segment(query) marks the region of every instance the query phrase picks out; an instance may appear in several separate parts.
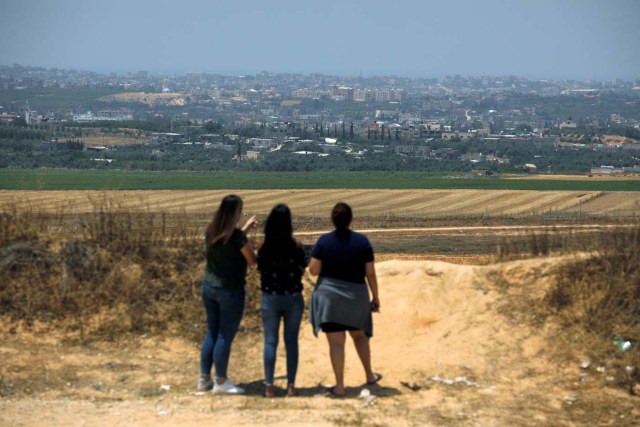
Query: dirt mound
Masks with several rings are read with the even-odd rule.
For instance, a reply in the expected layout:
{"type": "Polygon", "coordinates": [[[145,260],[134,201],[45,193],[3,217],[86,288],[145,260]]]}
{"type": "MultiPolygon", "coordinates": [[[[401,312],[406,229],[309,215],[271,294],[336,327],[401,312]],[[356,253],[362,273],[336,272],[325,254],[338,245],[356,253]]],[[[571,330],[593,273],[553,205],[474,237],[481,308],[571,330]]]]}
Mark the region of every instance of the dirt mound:
{"type": "MultiPolygon", "coordinates": [[[[230,373],[233,379],[247,388],[248,396],[232,397],[194,394],[199,358],[197,344],[179,338],[144,337],[136,340],[86,346],[62,345],[55,336],[43,337],[2,330],[0,378],[0,424],[7,425],[157,425],[192,425],[210,422],[222,425],[588,425],[596,424],[637,425],[640,420],[638,399],[613,386],[607,366],[579,366],[584,355],[568,352],[557,339],[558,325],[539,319],[536,308],[552,284],[552,271],[563,259],[548,258],[479,266],[452,264],[440,261],[386,261],[378,264],[382,309],[374,318],[372,349],[374,369],[385,376],[379,385],[365,388],[363,373],[352,345],[347,346],[346,378],[348,399],[333,399],[324,392],[323,385],[333,382],[325,337],[315,338],[306,322],[300,336],[299,398],[262,399],[262,351],[260,330],[243,328],[234,345],[230,373]]],[[[276,372],[277,383],[284,387],[284,350],[281,345],[276,372]]]]}

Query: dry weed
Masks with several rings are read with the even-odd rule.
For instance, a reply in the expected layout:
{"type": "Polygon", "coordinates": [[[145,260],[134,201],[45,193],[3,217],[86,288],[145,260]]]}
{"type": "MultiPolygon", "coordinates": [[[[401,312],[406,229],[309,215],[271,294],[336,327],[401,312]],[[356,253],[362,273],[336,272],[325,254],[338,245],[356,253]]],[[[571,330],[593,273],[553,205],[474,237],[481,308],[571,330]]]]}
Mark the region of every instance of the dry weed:
{"type": "Polygon", "coordinates": [[[630,392],[635,393],[638,378],[636,378],[640,364],[640,226],[633,229],[619,229],[607,234],[599,236],[592,246],[599,248],[589,256],[563,265],[556,273],[556,284],[548,293],[545,300],[547,310],[562,322],[564,339],[579,337],[581,338],[572,344],[580,346],[594,362],[616,369],[616,379],[619,384],[629,388],[630,392]],[[616,340],[630,343],[623,347],[616,340]]]}
{"type": "Polygon", "coordinates": [[[143,212],[124,212],[108,205],[99,205],[94,215],[82,217],[76,227],[56,234],[48,233],[52,223],[65,224],[69,218],[48,218],[46,224],[40,220],[37,212],[6,209],[0,215],[3,227],[0,237],[0,308],[3,314],[28,326],[38,321],[67,330],[70,335],[82,340],[103,339],[115,339],[119,334],[156,332],[171,329],[200,338],[203,333],[203,314],[199,293],[203,245],[201,240],[192,238],[190,229],[173,227],[169,230],[166,226],[166,217],[162,214],[143,212]]]}

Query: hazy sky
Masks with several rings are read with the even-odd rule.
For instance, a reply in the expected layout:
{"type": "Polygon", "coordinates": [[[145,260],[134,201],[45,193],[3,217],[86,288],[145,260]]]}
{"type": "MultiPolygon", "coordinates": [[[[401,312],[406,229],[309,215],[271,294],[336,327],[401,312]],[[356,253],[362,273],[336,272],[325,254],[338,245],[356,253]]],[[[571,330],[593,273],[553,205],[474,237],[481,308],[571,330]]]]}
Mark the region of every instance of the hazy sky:
{"type": "Polygon", "coordinates": [[[266,71],[277,72],[326,73],[344,75],[391,75],[425,77],[441,77],[447,74],[476,75],[514,75],[526,77],[589,79],[608,80],[617,76],[629,80],[640,79],[640,0],[400,0],[390,1],[368,0],[126,0],[0,0],[0,63],[121,72],[127,71],[174,72],[203,71],[230,74],[266,71]]]}

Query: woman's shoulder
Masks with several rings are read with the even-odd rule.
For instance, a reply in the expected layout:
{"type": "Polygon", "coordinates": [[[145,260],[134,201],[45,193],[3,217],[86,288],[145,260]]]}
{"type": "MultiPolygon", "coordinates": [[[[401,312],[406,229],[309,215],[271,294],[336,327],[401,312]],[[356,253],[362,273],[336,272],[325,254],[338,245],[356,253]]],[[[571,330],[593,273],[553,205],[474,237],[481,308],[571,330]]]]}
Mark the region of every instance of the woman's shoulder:
{"type": "Polygon", "coordinates": [[[367,236],[363,234],[358,232],[352,231],[352,241],[355,242],[358,247],[369,249],[372,246],[367,236]]]}
{"type": "Polygon", "coordinates": [[[339,235],[339,234],[338,230],[334,230],[320,236],[318,239],[318,241],[332,241],[337,239],[339,235]]]}
{"type": "Polygon", "coordinates": [[[235,242],[243,246],[245,244],[249,241],[245,232],[238,228],[235,228],[231,236],[230,240],[235,242]]]}
{"type": "Polygon", "coordinates": [[[359,239],[364,240],[368,240],[368,237],[364,234],[363,233],[352,230],[349,231],[351,231],[351,235],[359,239]]]}

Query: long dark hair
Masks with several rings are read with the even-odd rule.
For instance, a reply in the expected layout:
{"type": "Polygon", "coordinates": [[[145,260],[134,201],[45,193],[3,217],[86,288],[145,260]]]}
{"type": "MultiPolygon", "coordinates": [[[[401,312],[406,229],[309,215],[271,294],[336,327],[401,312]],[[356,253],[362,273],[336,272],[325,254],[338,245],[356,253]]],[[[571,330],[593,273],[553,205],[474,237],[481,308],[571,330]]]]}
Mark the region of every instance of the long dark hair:
{"type": "Polygon", "coordinates": [[[233,233],[238,219],[238,214],[241,210],[243,206],[243,201],[239,196],[231,194],[224,197],[221,202],[218,209],[215,213],[212,221],[208,226],[206,232],[206,240],[208,244],[213,245],[221,240],[226,244],[233,233]]]}
{"type": "Polygon", "coordinates": [[[259,253],[265,254],[268,252],[272,254],[275,252],[295,246],[295,242],[292,236],[293,231],[291,211],[286,204],[277,204],[271,211],[265,223],[264,232],[265,238],[259,253]]]}
{"type": "Polygon", "coordinates": [[[352,212],[351,207],[347,204],[343,202],[338,202],[332,210],[331,217],[333,223],[337,230],[344,230],[348,229],[351,223],[353,215],[352,212]]]}

